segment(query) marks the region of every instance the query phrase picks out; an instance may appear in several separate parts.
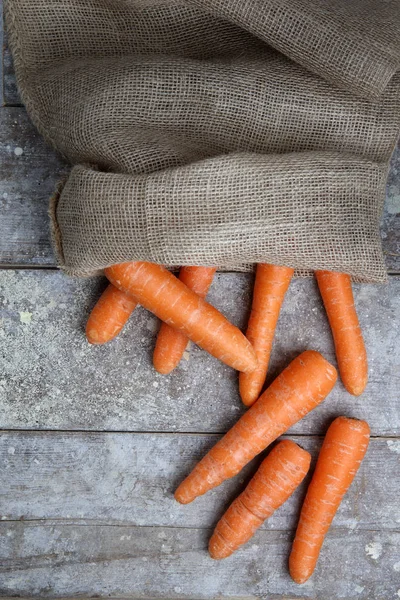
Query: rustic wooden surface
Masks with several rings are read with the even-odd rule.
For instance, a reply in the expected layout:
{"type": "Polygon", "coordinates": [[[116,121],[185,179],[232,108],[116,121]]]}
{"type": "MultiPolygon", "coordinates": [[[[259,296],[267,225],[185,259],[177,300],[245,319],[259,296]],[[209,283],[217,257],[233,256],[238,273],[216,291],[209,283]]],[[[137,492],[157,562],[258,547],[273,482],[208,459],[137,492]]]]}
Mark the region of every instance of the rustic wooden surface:
{"type": "MultiPolygon", "coordinates": [[[[179,506],[172,497],[173,489],[194,463],[218,438],[214,435],[23,432],[4,432],[0,439],[0,459],[4,472],[9,473],[7,489],[0,492],[1,536],[0,594],[8,593],[12,590],[44,597],[54,594],[123,594],[137,597],[196,598],[236,597],[249,598],[287,598],[287,593],[298,597],[299,588],[288,578],[286,565],[293,529],[307,482],[294,495],[258,532],[248,546],[223,563],[215,563],[207,556],[207,543],[213,526],[229,502],[243,486],[261,458],[256,459],[243,473],[188,506],[179,506]]],[[[400,440],[374,438],[357,478],[341,506],[326,542],[317,573],[301,590],[301,598],[369,598],[376,600],[396,597],[400,564],[400,506],[396,499],[400,440]],[[335,566],[340,563],[340,578],[335,566]]],[[[321,440],[312,436],[291,437],[316,456],[321,440]]]]}
{"type": "MultiPolygon", "coordinates": [[[[56,271],[48,230],[47,203],[57,181],[69,168],[35,133],[19,98],[8,48],[4,52],[4,108],[0,108],[0,456],[0,598],[30,597],[45,598],[107,597],[113,599],[228,600],[295,600],[388,600],[400,598],[400,416],[398,405],[400,382],[400,148],[395,152],[388,180],[382,236],[390,277],[388,286],[355,285],[355,298],[369,353],[370,373],[368,388],[361,398],[350,397],[340,383],[320,407],[291,429],[289,436],[316,455],[328,423],[340,413],[369,420],[373,435],[366,459],[338,512],[323,549],[316,573],[304,586],[296,586],[287,573],[287,558],[306,482],[239,553],[222,562],[211,561],[206,550],[212,528],[231,499],[241,490],[261,459],[255,459],[240,475],[187,506],[179,506],[171,496],[175,487],[210,446],[234,423],[243,410],[237,391],[237,374],[195,347],[191,347],[176,372],[165,378],[155,373],[150,362],[158,325],[156,319],[141,309],[136,310],[122,335],[106,347],[89,347],[82,332],[88,314],[104,285],[103,279],[73,280],[56,271]]],[[[300,351],[314,347],[335,363],[331,337],[314,280],[294,280],[283,307],[272,358],[270,380],[300,351]]],[[[210,300],[241,328],[246,324],[253,276],[247,274],[218,274],[210,292],[210,300]]]]}
{"type": "Polygon", "coordinates": [[[319,573],[300,588],[290,580],[286,568],[292,534],[287,531],[259,530],[247,549],[238,552],[224,562],[211,561],[207,552],[207,543],[212,530],[198,528],[124,527],[84,523],[47,521],[5,524],[0,527],[4,533],[3,553],[10,557],[18,557],[3,563],[0,573],[0,594],[11,594],[15,589],[20,593],[44,598],[52,594],[82,596],[86,597],[116,595],[146,599],[153,597],[174,600],[210,598],[214,600],[255,600],[344,599],[397,600],[399,586],[400,536],[398,532],[374,531],[353,531],[346,529],[332,528],[321,558],[319,573]]]}
{"type": "MultiPolygon", "coordinates": [[[[0,353],[0,411],[3,427],[29,429],[61,429],[204,432],[222,432],[231,426],[243,411],[237,388],[237,373],[193,345],[174,373],[166,377],[155,373],[151,362],[158,321],[142,308],[136,310],[122,335],[108,345],[100,347],[88,345],[83,330],[89,312],[104,286],[104,279],[84,280],[68,278],[61,273],[52,271],[8,271],[0,271],[0,312],[2,340],[7,342],[6,353],[0,353]]],[[[293,428],[295,433],[322,434],[331,418],[343,413],[369,419],[374,435],[400,435],[399,397],[400,365],[398,317],[400,313],[400,278],[392,275],[387,286],[354,284],[355,296],[368,349],[370,374],[367,390],[359,399],[349,395],[339,382],[324,403],[293,428]]],[[[319,350],[334,364],[335,358],[331,336],[316,284],[313,280],[294,280],[282,309],[272,356],[269,381],[298,354],[309,347],[319,350]]],[[[250,304],[252,278],[251,274],[217,274],[208,299],[232,321],[241,327],[245,325],[250,304]]]]}
{"type": "MultiPolygon", "coordinates": [[[[3,433],[0,439],[0,459],[8,490],[0,489],[0,514],[11,521],[28,521],[65,519],[77,523],[82,520],[104,524],[157,527],[212,528],[228,504],[241,490],[266,453],[257,458],[238,475],[189,505],[179,505],[173,498],[174,490],[195,464],[221,437],[216,434],[141,433],[89,432],[8,432],[3,433]]],[[[369,449],[355,481],[345,498],[335,519],[335,527],[351,530],[384,531],[392,532],[399,529],[400,515],[397,474],[400,452],[400,440],[377,437],[371,440],[369,449]]],[[[292,531],[295,527],[300,505],[308,480],[261,528],[292,531]]],[[[316,457],[322,437],[304,436],[289,436],[316,457]]]]}

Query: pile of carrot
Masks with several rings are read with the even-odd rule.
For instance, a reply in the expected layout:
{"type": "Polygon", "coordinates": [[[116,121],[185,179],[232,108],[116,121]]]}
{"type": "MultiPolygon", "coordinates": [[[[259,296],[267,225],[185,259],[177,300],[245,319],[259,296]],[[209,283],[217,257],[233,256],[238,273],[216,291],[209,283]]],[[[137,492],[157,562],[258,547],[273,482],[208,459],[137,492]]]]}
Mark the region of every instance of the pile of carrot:
{"type": "MultiPolygon", "coordinates": [[[[212,355],[241,372],[239,378],[239,391],[244,404],[249,407],[258,399],[264,385],[280,310],[294,271],[288,267],[263,264],[257,265],[252,306],[246,337],[217,310],[205,301],[216,270],[214,267],[182,267],[178,279],[162,266],[144,262],[133,262],[111,266],[105,272],[110,284],[97,303],[88,320],[86,331],[88,341],[93,344],[103,344],[109,342],[119,334],[137,305],[141,304],[161,319],[162,323],[155,347],[153,362],[155,369],[161,374],[169,374],[178,366],[190,339],[212,355]]],[[[340,375],[345,388],[353,395],[360,395],[366,387],[368,376],[367,356],[360,326],[355,308],[350,275],[325,271],[316,271],[316,277],[331,328],[340,375]]]]}
{"type": "MultiPolygon", "coordinates": [[[[250,408],[215,446],[205,455],[174,492],[176,500],[182,504],[187,504],[239,473],[241,469],[324,400],[333,388],[337,379],[336,369],[319,352],[307,350],[294,359],[263,393],[280,310],[294,272],[293,268],[263,264],[257,265],[251,311],[246,336],[205,300],[216,271],[214,267],[182,267],[178,278],[162,266],[144,262],[133,262],[111,266],[104,271],[110,283],[90,315],[86,329],[87,340],[93,344],[103,344],[115,338],[122,330],[136,306],[140,305],[153,313],[162,321],[153,356],[154,367],[160,374],[169,374],[177,367],[190,340],[239,372],[239,390],[243,403],[250,408]]],[[[314,571],[324,539],[342,499],[352,482],[368,447],[370,426],[364,421],[342,416],[335,419],[328,429],[304,500],[289,561],[289,572],[296,583],[304,583],[314,571]]],[[[292,441],[285,439],[278,442],[262,461],[254,477],[220,519],[209,542],[209,553],[213,559],[225,559],[249,540],[255,532],[295,491],[308,474],[312,455],[292,441]]],[[[317,270],[316,277],[331,329],[340,376],[345,389],[353,395],[361,395],[367,383],[368,371],[366,351],[354,303],[350,275],[317,270]]]]}

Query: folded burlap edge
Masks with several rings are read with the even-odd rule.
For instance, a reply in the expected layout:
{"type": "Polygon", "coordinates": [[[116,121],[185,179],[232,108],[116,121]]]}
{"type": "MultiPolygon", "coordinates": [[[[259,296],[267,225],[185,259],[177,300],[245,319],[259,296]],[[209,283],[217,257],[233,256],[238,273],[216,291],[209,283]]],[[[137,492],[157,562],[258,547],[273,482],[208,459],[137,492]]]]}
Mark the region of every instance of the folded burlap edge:
{"type": "MultiPolygon", "coordinates": [[[[104,269],[100,269],[89,273],[78,273],[66,265],[63,251],[61,230],[58,224],[57,217],[57,208],[59,200],[66,182],[66,178],[62,178],[57,185],[54,193],[49,202],[50,231],[51,235],[52,247],[55,255],[58,268],[71,278],[88,279],[95,277],[104,276],[104,269]]],[[[218,272],[250,273],[255,272],[256,264],[250,264],[246,265],[239,265],[231,267],[219,267],[218,272]]],[[[315,271],[295,269],[294,278],[312,278],[315,271]]],[[[163,265],[176,274],[179,270],[180,266],[176,265],[163,265]]],[[[353,283],[365,283],[365,279],[355,276],[351,276],[353,283]]],[[[379,284],[383,284],[387,283],[387,278],[372,283],[379,284]]]]}
{"type": "MultiPolygon", "coordinates": [[[[310,268],[306,267],[301,268],[289,261],[282,261],[280,264],[295,268],[295,276],[311,276],[316,269],[326,269],[334,271],[348,272],[355,282],[382,283],[387,283],[387,274],[384,262],[384,257],[380,241],[379,224],[379,217],[382,212],[384,202],[388,165],[381,163],[374,163],[358,157],[353,157],[356,161],[360,160],[372,166],[379,174],[375,190],[374,211],[373,219],[371,219],[372,229],[376,229],[369,241],[371,248],[364,253],[378,263],[378,270],[374,264],[374,272],[366,267],[363,276],[344,268],[337,268],[333,265],[321,262],[310,268]]],[[[57,213],[60,200],[69,178],[63,178],[59,183],[50,201],[49,214],[51,221],[52,240],[59,267],[67,274],[74,277],[89,277],[98,275],[103,273],[105,268],[117,262],[127,262],[131,260],[150,260],[174,270],[183,264],[211,266],[211,264],[197,261],[191,262],[183,261],[168,263],[153,257],[143,256],[120,255],[117,260],[106,262],[96,269],[95,264],[89,268],[70,264],[66,260],[63,245],[63,234],[57,213]]],[[[219,271],[229,271],[248,272],[253,270],[255,262],[271,262],[279,265],[277,255],[270,257],[266,256],[264,261],[257,261],[238,263],[218,264],[219,271]]],[[[98,168],[88,165],[77,165],[71,170],[72,176],[84,168],[88,172],[97,173],[102,177],[122,177],[127,183],[127,189],[134,182],[134,176],[100,172],[98,168]]],[[[132,226],[132,236],[135,237],[135,226],[127,221],[128,231],[132,226]]],[[[102,230],[99,231],[102,237],[102,230]]]]}
{"type": "MultiPolygon", "coordinates": [[[[67,180],[66,176],[57,183],[56,188],[49,201],[49,206],[48,213],[50,221],[50,230],[52,246],[55,256],[58,268],[62,270],[67,275],[74,278],[78,278],[87,279],[104,275],[104,269],[99,269],[89,273],[83,272],[78,272],[74,269],[69,267],[66,263],[63,250],[62,237],[62,233],[57,218],[57,208],[62,192],[67,180]]],[[[251,272],[255,270],[256,265],[249,264],[235,267],[228,268],[219,267],[218,272],[251,272]]],[[[313,271],[302,271],[298,270],[295,274],[296,277],[313,277],[313,271]]],[[[179,271],[180,265],[163,265],[173,272],[179,271]]],[[[357,277],[353,280],[357,282],[357,277]]]]}

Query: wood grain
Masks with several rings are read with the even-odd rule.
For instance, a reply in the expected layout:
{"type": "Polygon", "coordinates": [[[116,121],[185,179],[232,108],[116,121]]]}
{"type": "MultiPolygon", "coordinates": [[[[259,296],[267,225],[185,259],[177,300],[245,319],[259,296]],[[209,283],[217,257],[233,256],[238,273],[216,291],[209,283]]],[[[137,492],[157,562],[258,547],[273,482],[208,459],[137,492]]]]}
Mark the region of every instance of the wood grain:
{"type": "MultiPolygon", "coordinates": [[[[229,502],[240,492],[264,455],[257,458],[240,474],[187,506],[180,506],[173,497],[174,490],[208,449],[220,438],[216,435],[183,434],[73,433],[49,432],[2,432],[0,436],[0,454],[2,481],[0,492],[0,513],[2,520],[66,519],[75,522],[92,521],[98,524],[117,524],[143,526],[209,528],[214,526],[229,502]]],[[[374,438],[358,474],[335,519],[335,526],[349,530],[400,530],[400,506],[397,495],[400,441],[374,438]]],[[[264,525],[265,529],[290,530],[295,528],[300,506],[306,487],[304,482],[289,500],[264,525]]],[[[321,442],[320,438],[305,436],[290,436],[316,458],[321,442]]]]}
{"type": "MultiPolygon", "coordinates": [[[[4,34],[3,41],[3,54],[2,56],[3,60],[2,64],[3,72],[3,79],[2,83],[3,93],[2,103],[6,106],[22,106],[22,102],[18,91],[14,69],[13,61],[6,34],[4,34]]],[[[2,7],[0,2],[0,22],[2,19],[2,7]]]]}
{"type": "Polygon", "coordinates": [[[387,182],[385,205],[381,228],[381,232],[382,242],[387,264],[389,271],[396,272],[400,272],[400,140],[398,145],[392,156],[387,182]]]}
{"type": "MultiPolygon", "coordinates": [[[[152,356],[158,324],[157,320],[142,308],[136,309],[122,335],[104,347],[89,346],[83,330],[90,311],[105,285],[104,279],[82,280],[69,278],[58,272],[2,270],[0,277],[0,428],[207,432],[223,432],[233,425],[244,410],[238,394],[237,373],[193,345],[177,369],[169,377],[157,374],[152,365],[152,356]]],[[[355,285],[355,299],[369,355],[369,382],[365,393],[359,399],[349,395],[339,382],[323,404],[292,428],[295,433],[322,434],[333,417],[343,414],[369,420],[374,435],[395,435],[400,433],[400,416],[398,408],[398,395],[400,375],[400,339],[398,333],[398,316],[400,312],[400,277],[391,277],[388,285],[355,285]]],[[[308,348],[319,350],[330,362],[335,362],[332,338],[315,280],[293,280],[284,303],[275,338],[268,381],[272,380],[296,355],[308,348]]],[[[251,298],[252,276],[248,274],[217,274],[208,299],[234,323],[243,328],[246,322],[251,298]]]]}
{"type": "Polygon", "coordinates": [[[400,532],[350,531],[333,528],[327,537],[315,574],[305,585],[299,586],[292,582],[286,569],[292,536],[289,532],[259,530],[247,546],[225,561],[215,562],[208,556],[207,545],[211,530],[179,528],[145,528],[66,524],[55,522],[44,523],[2,523],[0,529],[2,536],[2,563],[0,569],[0,594],[20,594],[45,598],[68,594],[76,597],[87,594],[105,597],[109,595],[139,598],[164,598],[170,600],[196,599],[233,600],[285,600],[297,599],[386,600],[395,599],[399,588],[400,532]]]}
{"type": "Polygon", "coordinates": [[[1,172],[0,195],[0,265],[10,265],[31,266],[35,265],[54,266],[55,262],[51,246],[48,212],[49,199],[54,192],[56,184],[66,169],[65,163],[47,146],[28,119],[24,109],[18,108],[0,109],[0,156],[1,172]]]}

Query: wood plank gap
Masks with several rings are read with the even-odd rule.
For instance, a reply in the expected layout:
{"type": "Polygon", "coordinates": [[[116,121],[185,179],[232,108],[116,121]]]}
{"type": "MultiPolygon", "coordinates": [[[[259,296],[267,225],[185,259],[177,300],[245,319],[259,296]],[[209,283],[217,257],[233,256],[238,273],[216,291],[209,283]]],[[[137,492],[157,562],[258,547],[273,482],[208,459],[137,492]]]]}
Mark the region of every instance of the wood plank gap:
{"type": "MultiPolygon", "coordinates": [[[[109,435],[134,435],[173,436],[195,436],[208,438],[213,436],[218,437],[225,435],[228,431],[212,432],[180,431],[164,431],[150,430],[146,431],[138,430],[110,430],[62,429],[21,429],[17,428],[13,429],[8,428],[6,429],[0,429],[0,435],[5,434],[13,434],[18,433],[36,434],[43,435],[41,434],[63,435],[67,434],[72,436],[75,435],[87,434],[88,436],[109,435]]],[[[279,437],[279,439],[290,438],[290,439],[297,438],[310,438],[323,440],[324,434],[302,433],[293,433],[295,434],[286,433],[279,437]]],[[[400,435],[376,435],[370,434],[370,440],[400,440],[400,435]]]]}
{"type": "Polygon", "coordinates": [[[45,271],[52,271],[57,272],[60,270],[59,267],[50,265],[39,265],[31,266],[33,265],[15,264],[0,264],[0,270],[9,271],[9,270],[13,271],[38,271],[36,272],[45,271]]]}
{"type": "MultiPolygon", "coordinates": [[[[116,596],[85,595],[83,596],[79,594],[72,597],[52,597],[46,596],[46,600],[102,600],[102,598],[106,598],[106,600],[166,600],[161,596],[134,596],[130,595],[116,596]]],[[[1,600],[43,600],[43,595],[31,595],[28,597],[18,595],[11,596],[1,596],[1,600]]],[[[220,596],[215,600],[260,600],[256,597],[252,598],[248,596],[229,596],[229,598],[224,598],[220,596]]],[[[186,596],[181,599],[184,600],[204,600],[204,597],[198,597],[186,596]]],[[[175,595],[173,600],[180,600],[175,595]]],[[[268,600],[275,600],[270,595],[268,600]]],[[[300,597],[295,600],[302,600],[300,597]]],[[[281,600],[280,595],[277,600],[281,600]]],[[[281,599],[285,600],[285,598],[281,599]]]]}
{"type": "MultiPolygon", "coordinates": [[[[125,528],[134,529],[152,529],[173,530],[206,531],[213,531],[214,527],[200,527],[175,525],[171,526],[167,525],[132,525],[132,523],[117,522],[115,523],[106,522],[101,519],[97,520],[79,519],[70,519],[72,520],[52,518],[50,519],[2,519],[0,523],[9,524],[15,523],[34,526],[39,525],[46,527],[52,527],[56,526],[71,527],[75,526],[84,527],[103,527],[125,529],[125,528]]],[[[400,528],[385,528],[383,531],[382,528],[369,528],[360,530],[364,533],[382,533],[382,531],[388,534],[400,534],[400,528]]],[[[332,526],[328,529],[330,533],[344,533],[349,531],[349,527],[332,526]]],[[[275,533],[283,533],[294,532],[296,528],[274,528],[271,530],[275,533]]]]}

